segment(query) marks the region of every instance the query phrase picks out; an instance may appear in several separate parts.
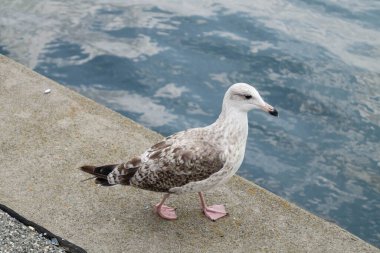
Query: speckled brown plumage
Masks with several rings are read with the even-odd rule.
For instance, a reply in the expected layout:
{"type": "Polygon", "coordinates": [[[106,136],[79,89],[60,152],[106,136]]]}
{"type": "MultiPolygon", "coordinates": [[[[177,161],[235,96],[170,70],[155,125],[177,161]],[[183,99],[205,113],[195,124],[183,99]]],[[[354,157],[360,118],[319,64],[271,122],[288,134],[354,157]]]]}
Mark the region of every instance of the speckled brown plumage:
{"type": "MultiPolygon", "coordinates": [[[[222,147],[219,142],[213,143],[207,142],[202,138],[207,130],[198,128],[183,132],[181,132],[169,137],[153,146],[145,152],[142,156],[141,162],[135,174],[130,180],[130,184],[139,188],[155,191],[164,192],[168,192],[175,187],[180,187],[190,182],[194,182],[203,180],[207,178],[212,174],[222,169],[225,161],[222,155],[222,147]]],[[[119,174],[124,174],[121,170],[119,174]]]]}

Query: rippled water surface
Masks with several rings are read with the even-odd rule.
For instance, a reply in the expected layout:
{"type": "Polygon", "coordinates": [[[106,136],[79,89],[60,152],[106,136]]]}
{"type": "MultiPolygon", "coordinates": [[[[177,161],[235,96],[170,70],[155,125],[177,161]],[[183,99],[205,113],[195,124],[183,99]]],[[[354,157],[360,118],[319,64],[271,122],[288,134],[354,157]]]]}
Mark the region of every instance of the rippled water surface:
{"type": "Polygon", "coordinates": [[[0,52],[69,87],[165,135],[191,127],[204,126],[214,121],[219,113],[223,94],[231,83],[246,82],[254,84],[265,99],[280,110],[280,118],[276,119],[257,111],[249,114],[250,131],[245,160],[239,174],[320,216],[332,220],[372,244],[380,246],[380,18],[380,2],[375,0],[314,0],[196,1],[64,1],[3,1],[0,8],[0,52]]]}

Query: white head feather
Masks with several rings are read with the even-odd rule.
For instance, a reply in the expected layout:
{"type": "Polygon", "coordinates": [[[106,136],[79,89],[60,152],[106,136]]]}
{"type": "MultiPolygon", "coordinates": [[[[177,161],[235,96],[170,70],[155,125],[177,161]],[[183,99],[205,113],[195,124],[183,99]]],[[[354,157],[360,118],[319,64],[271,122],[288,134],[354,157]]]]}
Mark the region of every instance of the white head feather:
{"type": "Polygon", "coordinates": [[[274,116],[278,116],[278,113],[276,109],[270,105],[266,103],[260,95],[258,91],[252,86],[248,84],[244,83],[236,83],[231,86],[227,91],[224,97],[223,104],[223,108],[230,110],[233,109],[244,112],[247,112],[253,109],[261,109],[269,113],[274,116]]]}

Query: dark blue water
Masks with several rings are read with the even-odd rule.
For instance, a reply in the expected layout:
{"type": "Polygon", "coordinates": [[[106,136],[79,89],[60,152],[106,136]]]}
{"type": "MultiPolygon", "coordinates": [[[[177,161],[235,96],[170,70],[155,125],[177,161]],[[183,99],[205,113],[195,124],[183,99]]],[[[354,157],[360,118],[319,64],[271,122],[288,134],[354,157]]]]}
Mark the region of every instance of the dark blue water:
{"type": "Polygon", "coordinates": [[[222,97],[228,86],[236,82],[252,83],[267,101],[278,108],[281,117],[277,120],[259,111],[250,113],[250,130],[245,161],[238,174],[320,216],[333,221],[372,244],[380,247],[380,2],[375,0],[305,1],[299,0],[218,1],[164,2],[158,4],[154,1],[106,1],[25,1],[7,1],[0,7],[0,52],[69,87],[165,135],[191,127],[204,126],[214,121],[219,113],[222,97]]]}

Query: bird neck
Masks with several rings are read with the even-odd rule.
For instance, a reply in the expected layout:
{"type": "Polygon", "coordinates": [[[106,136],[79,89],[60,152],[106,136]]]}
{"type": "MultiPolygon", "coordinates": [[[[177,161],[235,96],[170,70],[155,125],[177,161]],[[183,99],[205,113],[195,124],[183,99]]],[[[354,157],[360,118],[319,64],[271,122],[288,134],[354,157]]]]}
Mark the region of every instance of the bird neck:
{"type": "Polygon", "coordinates": [[[237,141],[245,143],[248,135],[248,123],[247,112],[241,110],[237,108],[230,106],[223,105],[222,111],[216,121],[213,125],[214,128],[219,130],[219,131],[223,132],[225,139],[230,140],[235,142],[237,141]]]}

